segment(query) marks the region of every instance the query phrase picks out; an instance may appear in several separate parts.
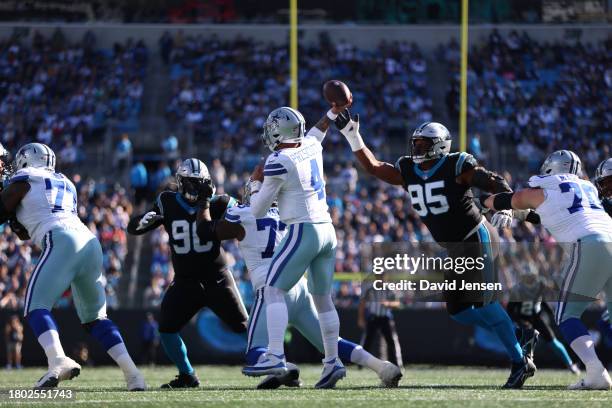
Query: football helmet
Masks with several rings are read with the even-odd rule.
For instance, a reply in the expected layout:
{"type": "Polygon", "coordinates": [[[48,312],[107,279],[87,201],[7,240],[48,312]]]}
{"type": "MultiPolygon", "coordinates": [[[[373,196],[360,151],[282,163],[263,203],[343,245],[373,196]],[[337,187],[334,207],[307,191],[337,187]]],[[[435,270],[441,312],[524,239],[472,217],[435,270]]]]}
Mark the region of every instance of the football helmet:
{"type": "Polygon", "coordinates": [[[581,174],[581,160],[575,153],[569,150],[561,150],[551,153],[545,160],[540,169],[540,175],[566,174],[572,174],[580,176],[581,174]]]}
{"type": "Polygon", "coordinates": [[[444,125],[436,122],[425,122],[418,127],[413,133],[410,143],[411,148],[410,152],[412,159],[415,163],[421,163],[425,161],[437,159],[449,154],[452,140],[450,133],[444,125]],[[427,146],[415,143],[420,140],[427,140],[427,146]]]}
{"type": "Polygon", "coordinates": [[[195,158],[191,158],[183,161],[179,166],[175,174],[179,193],[192,203],[197,201],[200,190],[200,183],[209,183],[211,186],[214,194],[215,189],[207,166],[201,161],[195,158]]]}
{"type": "Polygon", "coordinates": [[[301,113],[296,110],[289,107],[281,107],[272,111],[268,116],[264,124],[262,138],[264,144],[273,152],[280,143],[297,143],[301,142],[305,134],[305,120],[301,113]]]}
{"type": "Polygon", "coordinates": [[[599,164],[596,169],[595,175],[594,182],[598,189],[602,197],[612,197],[612,158],[608,158],[599,164]]]}
{"type": "Polygon", "coordinates": [[[30,143],[21,147],[15,156],[15,162],[14,166],[16,171],[27,167],[42,168],[54,172],[55,170],[56,158],[55,154],[47,145],[39,143],[30,143]]]}

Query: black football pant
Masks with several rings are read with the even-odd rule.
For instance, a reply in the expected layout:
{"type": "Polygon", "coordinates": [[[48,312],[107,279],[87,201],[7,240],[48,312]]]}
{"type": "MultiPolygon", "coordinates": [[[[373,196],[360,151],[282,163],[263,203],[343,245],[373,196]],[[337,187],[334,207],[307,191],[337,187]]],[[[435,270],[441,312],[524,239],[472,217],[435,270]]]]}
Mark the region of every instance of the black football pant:
{"type": "MultiPolygon", "coordinates": [[[[372,347],[380,331],[387,347],[387,359],[392,363],[402,368],[402,361],[401,348],[394,320],[391,318],[384,316],[374,316],[367,319],[366,329],[361,342],[363,348],[367,351],[372,353],[372,347]]],[[[381,354],[380,349],[379,352],[373,354],[380,356],[381,354]]],[[[382,347],[382,341],[380,345],[382,347]]]]}
{"type": "Polygon", "coordinates": [[[175,333],[180,331],[198,311],[205,307],[209,308],[226,324],[235,332],[239,333],[247,331],[248,315],[230,271],[226,270],[218,274],[216,279],[211,279],[204,282],[195,278],[176,277],[167,290],[162,301],[159,325],[159,333],[175,333]]]}

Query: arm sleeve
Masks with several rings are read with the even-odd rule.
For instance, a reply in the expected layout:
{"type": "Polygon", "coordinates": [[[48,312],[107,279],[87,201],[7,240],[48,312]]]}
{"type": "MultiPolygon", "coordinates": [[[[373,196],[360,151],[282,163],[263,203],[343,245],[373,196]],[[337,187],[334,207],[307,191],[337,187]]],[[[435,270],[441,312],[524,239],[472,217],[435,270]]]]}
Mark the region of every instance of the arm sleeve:
{"type": "Polygon", "coordinates": [[[154,212],[163,215],[163,207],[161,207],[161,194],[159,195],[153,207],[144,213],[131,217],[127,227],[127,232],[132,235],[141,235],[155,229],[164,223],[162,220],[158,220],[149,226],[141,230],[137,230],[139,223],[143,216],[149,212],[154,212]]]}
{"type": "Polygon", "coordinates": [[[315,126],[314,126],[307,132],[306,137],[310,137],[315,138],[321,144],[325,137],[327,132],[323,132],[315,126]]]}
{"type": "Polygon", "coordinates": [[[224,219],[229,222],[234,223],[241,224],[242,222],[239,211],[236,211],[238,207],[234,207],[232,208],[228,208],[228,209],[225,214],[225,218],[224,219]]]}
{"type": "Polygon", "coordinates": [[[266,214],[272,203],[277,196],[285,180],[284,177],[276,176],[266,176],[261,188],[257,193],[252,195],[251,200],[251,209],[255,218],[261,218],[266,214]]]}

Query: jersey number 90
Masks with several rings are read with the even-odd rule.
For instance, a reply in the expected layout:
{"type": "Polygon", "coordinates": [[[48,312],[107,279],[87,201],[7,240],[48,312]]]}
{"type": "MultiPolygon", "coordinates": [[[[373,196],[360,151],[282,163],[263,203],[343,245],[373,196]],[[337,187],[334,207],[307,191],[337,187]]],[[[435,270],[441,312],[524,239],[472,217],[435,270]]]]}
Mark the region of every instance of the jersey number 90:
{"type": "Polygon", "coordinates": [[[418,184],[413,184],[408,186],[407,190],[410,196],[413,208],[419,216],[424,217],[430,213],[434,215],[445,213],[449,210],[448,199],[442,194],[436,194],[434,190],[444,189],[444,180],[435,181],[435,182],[426,183],[424,187],[418,184]]]}
{"type": "Polygon", "coordinates": [[[197,253],[207,252],[211,250],[213,243],[212,241],[208,241],[203,246],[197,234],[196,222],[190,223],[185,220],[176,220],[172,222],[171,234],[174,241],[173,246],[174,249],[177,254],[188,254],[192,249],[197,253]]]}

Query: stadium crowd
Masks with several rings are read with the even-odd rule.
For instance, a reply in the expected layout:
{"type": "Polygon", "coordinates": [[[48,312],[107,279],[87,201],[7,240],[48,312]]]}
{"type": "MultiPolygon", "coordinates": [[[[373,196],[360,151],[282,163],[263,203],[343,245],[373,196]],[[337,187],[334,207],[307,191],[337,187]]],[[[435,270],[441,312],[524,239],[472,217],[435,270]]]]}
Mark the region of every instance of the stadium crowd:
{"type": "MultiPolygon", "coordinates": [[[[260,158],[261,146],[259,135],[270,106],[282,106],[289,97],[289,80],[286,65],[282,62],[288,59],[286,47],[262,43],[239,37],[231,41],[222,41],[215,37],[187,36],[179,32],[173,37],[166,33],[160,40],[161,53],[170,65],[172,96],[166,110],[168,121],[174,128],[186,125],[193,129],[196,143],[206,142],[208,155],[233,166],[229,170],[240,172],[251,169],[260,158]],[[237,161],[231,157],[241,157],[246,159],[237,161]]],[[[321,116],[321,77],[335,77],[352,78],[350,85],[356,101],[353,109],[367,117],[368,140],[376,146],[382,145],[383,138],[403,138],[407,127],[432,119],[432,100],[428,93],[426,60],[417,45],[405,42],[381,43],[376,50],[368,51],[358,48],[344,40],[333,43],[327,35],[322,35],[317,44],[302,49],[300,53],[300,83],[303,90],[300,96],[300,109],[308,123],[315,123],[321,116]]],[[[330,154],[348,156],[340,135],[333,133],[325,150],[330,154]]]]}
{"type": "Polygon", "coordinates": [[[95,35],[88,31],[79,42],[70,42],[58,28],[51,36],[47,37],[38,32],[33,33],[31,44],[17,34],[0,40],[0,141],[7,149],[15,149],[25,143],[34,140],[50,145],[64,164],[74,163],[82,159],[81,146],[89,141],[98,139],[109,119],[117,120],[119,128],[133,128],[138,121],[149,50],[141,41],[128,40],[122,44],[116,43],[112,50],[97,48],[95,35]]]}
{"type": "MultiPolygon", "coordinates": [[[[572,40],[550,43],[536,41],[525,33],[511,32],[507,35],[502,35],[494,29],[488,39],[470,49],[468,80],[468,113],[471,123],[480,125],[496,135],[499,141],[511,145],[515,145],[518,158],[528,166],[531,172],[536,171],[543,158],[551,152],[561,148],[574,150],[581,158],[590,174],[599,162],[610,155],[610,147],[612,139],[612,114],[608,108],[612,86],[612,70],[610,66],[610,54],[612,50],[612,37],[597,44],[586,44],[572,40]]],[[[458,117],[459,47],[455,40],[438,49],[439,58],[446,62],[452,77],[447,100],[448,111],[451,117],[458,117]]]]}

